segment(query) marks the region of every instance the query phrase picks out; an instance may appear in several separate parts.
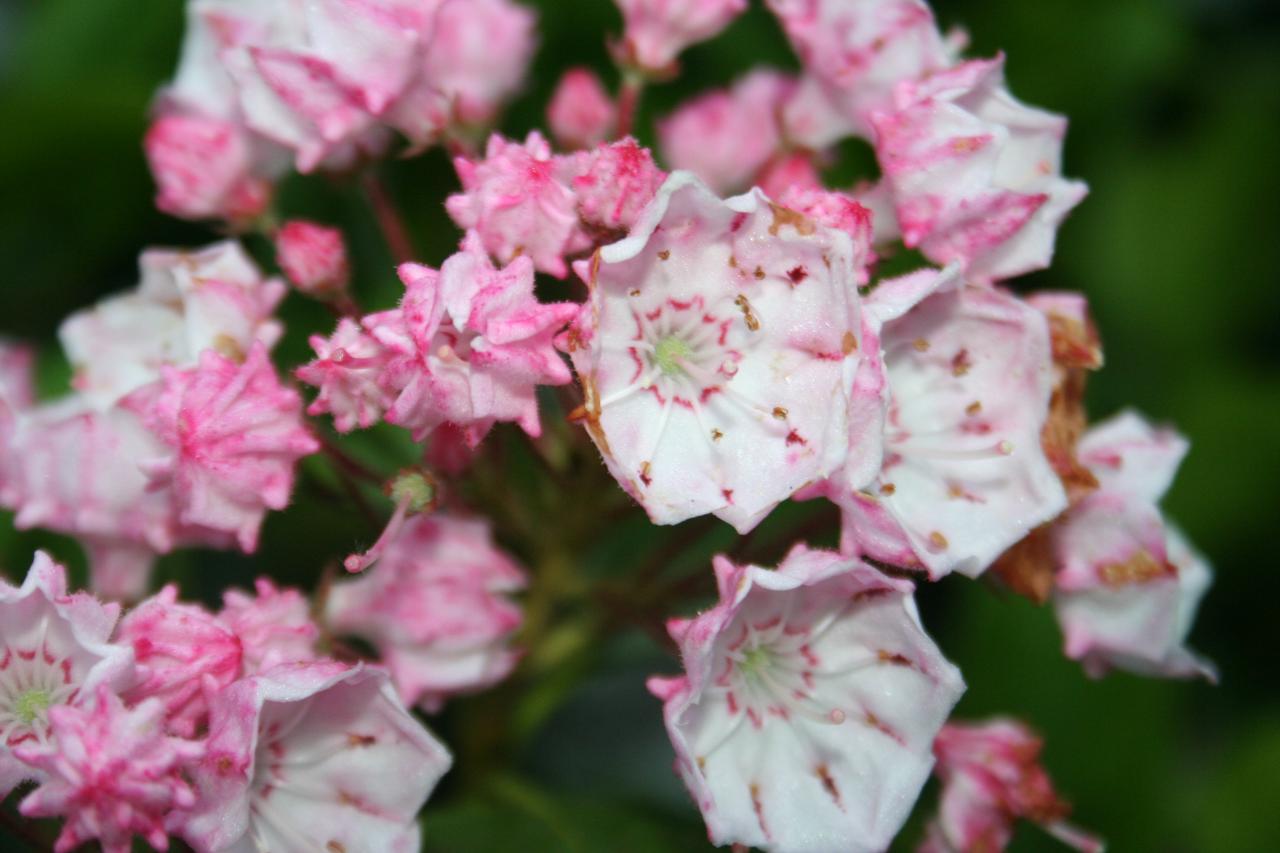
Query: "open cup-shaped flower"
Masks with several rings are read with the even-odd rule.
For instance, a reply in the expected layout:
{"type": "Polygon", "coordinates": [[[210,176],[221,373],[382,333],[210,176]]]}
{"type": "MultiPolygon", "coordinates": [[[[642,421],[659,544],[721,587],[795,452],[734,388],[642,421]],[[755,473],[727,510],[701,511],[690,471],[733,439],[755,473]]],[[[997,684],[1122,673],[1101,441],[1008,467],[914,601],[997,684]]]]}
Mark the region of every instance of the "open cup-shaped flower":
{"type": "Polygon", "coordinates": [[[667,729],[677,753],[676,767],[700,807],[714,844],[738,843],[777,851],[882,851],[902,825],[930,771],[932,741],[964,688],[958,670],[945,660],[919,623],[909,582],[891,579],[855,559],[799,546],[774,570],[715,560],[721,603],[693,620],[672,622],[671,633],[680,646],[686,668],[685,677],[651,679],[650,690],[664,700],[667,729]]]}

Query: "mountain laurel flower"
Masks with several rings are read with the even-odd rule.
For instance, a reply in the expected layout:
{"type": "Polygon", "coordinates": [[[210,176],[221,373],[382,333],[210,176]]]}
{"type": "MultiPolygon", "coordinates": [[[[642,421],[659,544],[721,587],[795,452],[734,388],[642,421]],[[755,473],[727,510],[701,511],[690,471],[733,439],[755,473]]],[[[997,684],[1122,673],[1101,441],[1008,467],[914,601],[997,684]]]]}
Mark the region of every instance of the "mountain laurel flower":
{"type": "Polygon", "coordinates": [[[389,354],[377,381],[395,396],[385,414],[386,421],[410,429],[419,442],[441,424],[452,423],[465,429],[472,444],[476,444],[496,421],[516,421],[530,436],[541,434],[535,386],[567,384],[573,377],[553,347],[553,336],[576,314],[577,305],[566,303],[540,304],[534,295],[534,267],[528,256],[518,256],[504,268],[495,267],[483,249],[480,235],[469,231],[460,251],[446,259],[439,272],[418,264],[402,264],[398,271],[406,290],[399,310],[364,319],[373,337],[389,354]]]}
{"type": "Polygon", "coordinates": [[[952,59],[928,5],[922,0],[767,0],[767,5],[777,17],[807,73],[819,81],[826,96],[857,134],[868,137],[872,135],[871,114],[890,103],[894,89],[901,81],[917,81],[950,66],[952,59]]]}
{"type": "MultiPolygon", "coordinates": [[[[164,451],[164,446],[135,413],[118,406],[97,412],[81,395],[73,395],[20,411],[9,421],[9,434],[0,445],[0,505],[15,511],[14,524],[18,529],[41,527],[78,537],[89,556],[91,585],[97,593],[114,598],[136,600],[145,594],[154,554],[167,552],[178,542],[192,540],[177,522],[168,490],[150,490],[138,463],[164,451]]],[[[0,410],[0,438],[6,429],[0,410]]]]}
{"type": "Polygon", "coordinates": [[[222,219],[237,225],[245,224],[263,215],[270,202],[273,189],[270,180],[254,172],[252,143],[245,128],[233,121],[169,110],[160,114],[151,124],[144,139],[144,148],[149,167],[157,185],[156,207],[163,212],[184,219],[222,219]]]}
{"type": "Polygon", "coordinates": [[[72,386],[98,407],[107,407],[134,390],[159,379],[162,366],[185,368],[196,366],[201,353],[210,348],[239,361],[257,341],[271,347],[282,333],[282,326],[270,316],[288,288],[277,278],[266,279],[237,241],[223,241],[194,251],[148,250],[140,256],[141,281],[135,291],[107,298],[92,308],[75,313],[62,323],[58,335],[74,371],[72,386]]]}
{"type": "Polygon", "coordinates": [[[482,127],[494,123],[502,106],[524,83],[536,46],[536,14],[524,4],[507,0],[414,0],[411,4],[434,10],[418,83],[439,93],[446,100],[451,120],[467,127],[482,127]]]}
{"type": "Polygon", "coordinates": [[[346,247],[342,232],[338,229],[303,220],[291,220],[283,225],[275,237],[276,258],[289,281],[301,292],[315,296],[331,295],[344,291],[348,285],[350,273],[346,247]]]}
{"type": "Polygon", "coordinates": [[[1013,719],[998,718],[979,723],[947,723],[938,735],[934,745],[936,759],[935,772],[943,783],[938,817],[930,824],[928,841],[920,849],[920,853],[962,853],[966,851],[1003,851],[1011,841],[1016,818],[1036,822],[1052,835],[1082,853],[1101,853],[1104,843],[1063,821],[1071,807],[1057,795],[1050,778],[1039,762],[1042,740],[1023,724],[1013,719]]]}
{"type": "MultiPolygon", "coordinates": [[[[344,316],[339,322],[329,339],[315,334],[308,340],[317,357],[294,371],[298,379],[321,390],[307,409],[309,415],[332,414],[335,429],[342,433],[370,427],[379,421],[394,402],[396,393],[381,382],[382,374],[393,354],[356,320],[344,316]]],[[[384,321],[398,326],[399,312],[385,312],[365,319],[364,323],[374,328],[384,321]]]]}
{"type": "Polygon", "coordinates": [[[1170,430],[1155,428],[1133,412],[1125,412],[1088,430],[1079,445],[1079,458],[1097,478],[1100,487],[1075,505],[1052,531],[1053,553],[1058,565],[1053,601],[1064,634],[1066,656],[1081,661],[1087,672],[1097,678],[1114,668],[1146,675],[1217,680],[1215,666],[1185,646],[1199,602],[1211,582],[1211,569],[1177,529],[1163,519],[1156,504],[1168,488],[1188,446],[1186,440],[1170,430]]]}
{"type": "Polygon", "coordinates": [[[673,620],[669,630],[679,646],[687,674],[679,678],[651,678],[649,690],[663,700],[666,726],[677,755],[676,768],[702,812],[712,843],[757,847],[769,851],[879,851],[885,849],[906,818],[931,770],[933,740],[964,688],[960,675],[921,628],[909,582],[890,578],[852,557],[797,546],[775,570],[714,560],[720,598],[718,605],[691,620],[673,620]]]}
{"type": "Polygon", "coordinates": [[[674,168],[693,172],[719,195],[743,191],[753,185],[758,174],[782,147],[779,112],[796,84],[792,78],[775,70],[764,69],[752,72],[739,79],[728,89],[708,92],[686,102],[657,124],[659,147],[666,162],[674,168]]]}
{"type": "Polygon", "coordinates": [[[547,108],[547,123],[553,137],[565,149],[590,149],[609,139],[617,120],[617,109],[597,74],[589,68],[575,67],[565,71],[558,83],[547,108]]]}
{"type": "Polygon", "coordinates": [[[624,30],[621,42],[615,46],[615,52],[623,65],[652,75],[667,76],[677,70],[676,58],[689,46],[715,37],[748,8],[748,0],[613,0],[623,16],[624,30]]]}
{"type": "Polygon", "coordinates": [[[490,137],[483,159],[475,161],[460,156],[454,160],[463,191],[446,199],[446,210],[460,228],[476,231],[485,249],[501,263],[508,263],[520,256],[529,256],[538,270],[563,279],[567,271],[564,256],[586,247],[585,237],[579,230],[575,195],[562,176],[549,144],[538,131],[531,131],[524,143],[507,140],[496,134],[490,137]]]}
{"type": "Polygon", "coordinates": [[[135,681],[134,656],[128,645],[108,642],[121,610],[117,603],[103,604],[84,592],[69,593],[65,569],[43,552],[38,552],[20,589],[0,580],[0,798],[6,797],[23,780],[45,778],[45,767],[34,765],[15,751],[25,747],[45,747],[58,738],[51,726],[50,713],[54,708],[87,704],[101,685],[115,691],[126,689],[135,681]]]}
{"type": "MultiPolygon", "coordinates": [[[[839,469],[848,456],[852,380],[860,361],[860,311],[856,285],[865,247],[855,247],[846,233],[829,229],[772,202],[758,190],[723,202],[689,172],[673,173],[627,238],[602,249],[576,268],[591,290],[589,299],[562,340],[581,381],[585,403],[572,417],[584,424],[616,480],[661,525],[712,512],[745,533],[796,490],[839,469]]],[[[861,451],[878,458],[878,447],[861,451]]]]}
{"type": "Polygon", "coordinates": [[[164,368],[162,384],[130,398],[130,403],[165,445],[164,453],[140,463],[154,488],[172,488],[180,523],[222,535],[231,535],[246,553],[256,550],[259,528],[268,509],[282,510],[289,501],[297,459],[315,452],[320,446],[303,425],[299,394],[280,383],[262,345],[255,344],[242,364],[213,350],[204,351],[196,368],[184,370],[164,368]]]}
{"type": "Polygon", "coordinates": [[[224,0],[194,0],[188,21],[187,40],[173,93],[212,113],[214,100],[230,100],[248,128],[292,152],[299,172],[308,172],[320,166],[345,166],[361,152],[377,152],[385,146],[386,134],[383,117],[417,76],[424,19],[404,3],[401,10],[378,8],[387,4],[322,3],[305,9],[280,0],[251,4],[229,3],[224,0]],[[213,51],[201,46],[213,42],[213,51]]]}
{"type": "Polygon", "coordinates": [[[98,840],[104,853],[130,853],[133,835],[141,835],[153,849],[168,850],[168,832],[181,812],[195,804],[195,795],[182,773],[205,753],[203,743],[170,736],[165,731],[166,708],[159,699],[148,699],[129,707],[105,685],[98,686],[92,705],[55,707],[48,710],[55,743],[17,747],[17,755],[44,774],[39,786],[19,803],[19,812],[26,817],[61,817],[66,818],[54,849],[68,852],[91,840],[98,840]]]}
{"type": "Polygon", "coordinates": [[[893,107],[874,114],[876,152],[893,195],[904,242],[937,263],[964,262],[971,279],[999,280],[1046,267],[1051,260],[1057,229],[1066,215],[1088,193],[1085,184],[1061,177],[1061,151],[1067,125],[1066,118],[1022,104],[1005,89],[1002,55],[994,59],[970,61],[917,82],[906,82],[895,91],[893,107]]]}
{"type": "Polygon", "coordinates": [[[383,671],[323,661],[282,665],[236,683],[218,693],[213,702],[206,755],[191,771],[198,800],[181,827],[182,835],[201,853],[251,849],[338,851],[382,850],[409,853],[421,848],[417,813],[452,762],[449,752],[404,708],[383,671]]]}
{"type": "Polygon", "coordinates": [[[584,224],[607,232],[626,231],[634,225],[642,211],[654,197],[667,176],[654,162],[650,150],[628,137],[610,144],[601,145],[564,160],[572,174],[571,186],[576,196],[578,213],[584,224]]]}
{"type": "Polygon", "coordinates": [[[199,606],[177,602],[177,587],[169,583],[158,593],[135,607],[121,621],[114,640],[130,645],[134,650],[140,681],[124,695],[130,704],[153,698],[159,700],[164,710],[164,728],[169,734],[191,739],[206,727],[208,717],[207,692],[223,689],[241,676],[242,644],[229,627],[199,606]]]}
{"type": "Polygon", "coordinates": [[[309,600],[295,588],[280,589],[268,578],[262,577],[255,580],[254,595],[234,588],[223,593],[223,606],[218,615],[218,620],[234,632],[242,651],[243,672],[247,675],[253,675],[279,664],[311,661],[317,658],[316,644],[321,632],[312,619],[309,600]]]}
{"type": "Polygon", "coordinates": [[[885,324],[881,342],[890,404],[884,427],[884,459],[878,478],[866,489],[833,489],[829,494],[843,509],[845,547],[874,558],[927,570],[933,579],[955,570],[972,577],[982,573],[1001,553],[1035,527],[1056,517],[1068,504],[1062,484],[1043,453],[1040,438],[1047,414],[1053,378],[1049,333],[1043,315],[1015,297],[990,288],[967,286],[938,291],[904,316],[885,324]]]}
{"type": "Polygon", "coordinates": [[[489,687],[509,675],[520,655],[510,647],[511,636],[521,623],[521,609],[506,596],[525,586],[524,572],[494,544],[487,522],[435,514],[410,518],[384,550],[377,564],[360,578],[336,583],[329,594],[325,617],[332,630],[365,638],[378,649],[405,703],[437,712],[448,697],[489,687]]]}

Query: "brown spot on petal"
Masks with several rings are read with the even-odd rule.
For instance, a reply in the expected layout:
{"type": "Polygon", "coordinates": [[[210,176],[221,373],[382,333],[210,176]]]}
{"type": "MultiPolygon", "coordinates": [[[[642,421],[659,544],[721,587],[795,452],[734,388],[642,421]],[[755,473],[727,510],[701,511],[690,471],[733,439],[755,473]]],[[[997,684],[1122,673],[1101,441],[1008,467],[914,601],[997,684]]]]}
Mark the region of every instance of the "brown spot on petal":
{"type": "Polygon", "coordinates": [[[377,737],[370,735],[364,735],[353,733],[349,733],[347,739],[349,748],[361,748],[373,746],[377,743],[377,737]]]}
{"type": "Polygon", "coordinates": [[[633,297],[640,296],[641,294],[641,290],[637,288],[630,291],[629,295],[633,297]]]}
{"type": "Polygon", "coordinates": [[[780,420],[784,420],[787,418],[789,413],[787,409],[781,406],[773,407],[772,413],[771,413],[774,418],[780,420]]]}
{"type": "Polygon", "coordinates": [[[967,349],[962,349],[952,358],[951,365],[951,370],[954,377],[961,377],[965,375],[969,372],[973,365],[971,357],[967,349]]]}
{"type": "Polygon", "coordinates": [[[770,202],[773,220],[768,230],[771,236],[777,236],[780,228],[784,226],[791,226],[802,236],[808,236],[813,234],[815,230],[815,223],[795,210],[770,202]]]}
{"type": "Polygon", "coordinates": [[[1103,583],[1112,587],[1118,587],[1147,582],[1168,576],[1176,576],[1176,569],[1167,562],[1161,563],[1149,552],[1144,549],[1137,552],[1123,562],[1103,565],[1097,568],[1098,574],[1103,583]]]}
{"type": "Polygon", "coordinates": [[[835,782],[826,764],[820,764],[815,768],[815,772],[819,779],[825,791],[837,805],[843,808],[839,791],[835,782]]]}
{"type": "Polygon", "coordinates": [[[235,339],[224,333],[219,333],[214,339],[212,343],[212,348],[230,360],[241,363],[245,360],[246,355],[243,349],[235,339]]]}
{"type": "Polygon", "coordinates": [[[938,531],[932,531],[928,537],[928,544],[931,550],[942,551],[948,548],[949,543],[945,535],[938,531]]]}
{"type": "Polygon", "coordinates": [[[657,253],[659,259],[665,261],[669,259],[671,253],[670,250],[664,249],[657,253]]]}
{"type": "Polygon", "coordinates": [[[878,651],[877,656],[879,661],[883,663],[897,666],[914,667],[915,665],[909,658],[899,653],[890,652],[882,649],[878,651]]]}
{"type": "Polygon", "coordinates": [[[913,348],[918,352],[926,352],[929,350],[930,346],[929,342],[923,338],[916,338],[912,343],[913,348]]]}
{"type": "Polygon", "coordinates": [[[749,787],[753,810],[762,833],[769,839],[770,835],[764,818],[762,804],[760,798],[760,791],[758,783],[752,782],[749,787]]]}
{"type": "Polygon", "coordinates": [[[749,301],[746,296],[740,294],[734,299],[735,303],[741,311],[744,317],[748,330],[755,331],[759,330],[760,326],[759,320],[754,315],[749,301]]]}
{"type": "Polygon", "coordinates": [[[711,437],[713,441],[718,441],[722,439],[724,434],[722,431],[717,428],[713,428],[711,431],[711,437]]]}
{"type": "Polygon", "coordinates": [[[639,476],[643,484],[647,487],[652,484],[652,478],[650,474],[651,466],[649,460],[642,463],[639,472],[639,476]]]}
{"type": "Polygon", "coordinates": [[[981,413],[982,409],[982,405],[980,401],[974,401],[967,406],[965,410],[966,415],[971,416],[975,416],[981,413]]]}
{"type": "Polygon", "coordinates": [[[842,353],[847,356],[858,349],[857,337],[850,331],[846,331],[842,339],[842,353]]]}
{"type": "Polygon", "coordinates": [[[892,483],[885,483],[880,486],[879,491],[881,495],[890,496],[894,494],[896,490],[896,486],[892,483]]]}
{"type": "Polygon", "coordinates": [[[331,853],[346,853],[346,846],[337,840],[330,840],[325,844],[325,849],[331,853]]]}
{"type": "Polygon", "coordinates": [[[761,266],[758,266],[754,269],[753,274],[754,278],[758,280],[762,280],[766,277],[766,273],[761,266]]]}

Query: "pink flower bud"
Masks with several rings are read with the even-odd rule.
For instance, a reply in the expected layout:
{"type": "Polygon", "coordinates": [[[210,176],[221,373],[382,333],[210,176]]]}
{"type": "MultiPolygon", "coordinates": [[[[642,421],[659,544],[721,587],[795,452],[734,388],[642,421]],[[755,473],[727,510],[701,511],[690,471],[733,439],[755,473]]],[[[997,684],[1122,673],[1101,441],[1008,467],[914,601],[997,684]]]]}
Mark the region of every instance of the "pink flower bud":
{"type": "Polygon", "coordinates": [[[159,209],[174,216],[191,219],[219,218],[234,222],[250,220],[262,214],[270,201],[271,187],[268,182],[251,174],[250,146],[243,129],[231,122],[197,116],[174,113],[160,116],[149,128],[144,141],[145,152],[158,188],[156,204],[159,209]]]}
{"type": "Polygon", "coordinates": [[[621,47],[622,59],[625,63],[653,73],[662,73],[670,70],[679,54],[687,47],[716,36],[747,8],[747,0],[614,0],[624,18],[624,32],[621,47]]]}
{"type": "Polygon", "coordinates": [[[350,274],[345,242],[339,229],[303,220],[291,220],[283,225],[275,237],[277,261],[291,283],[301,292],[314,296],[333,294],[347,289],[350,274]]]}
{"type": "Polygon", "coordinates": [[[152,697],[160,700],[165,711],[164,730],[181,737],[192,738],[208,723],[207,690],[224,688],[241,675],[241,644],[229,628],[199,606],[177,603],[177,587],[171,584],[129,612],[120,623],[116,639],[133,647],[142,681],[126,694],[130,705],[152,697]]]}
{"type": "Polygon", "coordinates": [[[586,68],[572,68],[563,75],[547,108],[548,125],[557,142],[565,148],[589,148],[606,140],[610,135],[616,119],[616,108],[596,73],[586,68]]]}
{"type": "Polygon", "coordinates": [[[68,851],[96,838],[105,853],[129,853],[134,834],[143,837],[154,850],[168,849],[168,830],[173,817],[195,804],[196,796],[184,773],[204,755],[204,744],[167,735],[164,728],[165,704],[152,698],[129,708],[104,685],[93,694],[93,704],[85,707],[60,706],[49,710],[54,743],[24,745],[16,751],[26,761],[46,774],[40,785],[20,802],[19,810],[25,817],[62,817],[66,818],[54,849],[68,851]]]}

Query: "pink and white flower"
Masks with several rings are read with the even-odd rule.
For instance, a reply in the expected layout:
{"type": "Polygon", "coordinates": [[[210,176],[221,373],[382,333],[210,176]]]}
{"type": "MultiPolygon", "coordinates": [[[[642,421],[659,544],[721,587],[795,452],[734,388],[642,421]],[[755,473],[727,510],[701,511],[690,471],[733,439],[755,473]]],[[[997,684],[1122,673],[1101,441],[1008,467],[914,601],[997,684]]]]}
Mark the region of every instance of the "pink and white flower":
{"type": "Polygon", "coordinates": [[[280,279],[266,279],[237,241],[223,241],[195,251],[149,250],[140,256],[141,282],[135,291],[111,297],[90,308],[72,315],[59,328],[59,337],[75,372],[73,387],[98,407],[105,408],[134,390],[158,380],[163,366],[194,367],[203,351],[213,349],[231,358],[242,359],[256,341],[271,347],[282,333],[281,325],[270,316],[287,289],[280,279]]]}
{"type": "Polygon", "coordinates": [[[90,559],[92,587],[99,593],[113,598],[136,599],[144,594],[155,552],[168,552],[177,541],[192,538],[178,525],[168,491],[148,491],[148,480],[137,464],[162,452],[163,446],[137,415],[118,406],[100,412],[89,407],[82,396],[74,395],[20,412],[10,421],[10,434],[0,448],[0,505],[16,510],[14,525],[20,529],[42,527],[77,536],[85,546],[90,559]]]}
{"type": "Polygon", "coordinates": [[[713,844],[735,843],[775,851],[883,851],[904,822],[931,769],[933,740],[964,688],[959,672],[944,658],[920,625],[909,582],[889,578],[854,558],[797,546],[776,570],[734,565],[721,556],[714,563],[721,599],[716,607],[690,620],[673,620],[669,628],[685,660],[686,676],[650,679],[649,689],[664,701],[665,724],[677,754],[676,767],[702,812],[713,844]]]}
{"type": "Polygon", "coordinates": [[[891,101],[893,91],[900,82],[921,80],[952,65],[951,53],[938,30],[932,12],[923,0],[767,0],[767,5],[777,17],[808,73],[819,82],[827,99],[859,135],[870,136],[872,112],[885,108],[891,101]]]}
{"type": "Polygon", "coordinates": [[[998,718],[981,723],[950,723],[943,727],[934,744],[935,770],[943,785],[939,815],[929,826],[929,837],[919,853],[961,853],[965,851],[1001,851],[1011,842],[1015,819],[1034,821],[1059,840],[1084,853],[1100,853],[1104,843],[1063,821],[1071,809],[1058,795],[1038,759],[1043,743],[1031,730],[1017,720],[998,718]]]}
{"type": "Polygon", "coordinates": [[[1054,376],[1048,331],[1043,315],[1014,297],[992,289],[968,286],[935,293],[906,315],[885,324],[882,339],[885,388],[890,400],[884,428],[884,462],[873,484],[864,488],[848,477],[829,486],[826,493],[843,508],[843,547],[880,560],[926,569],[933,578],[955,571],[974,577],[983,572],[999,554],[1037,526],[1057,516],[1068,504],[1062,484],[1043,452],[1040,436],[1047,414],[1054,376]]]}
{"type": "Polygon", "coordinates": [[[299,291],[312,295],[338,294],[346,289],[350,276],[346,247],[342,232],[338,229],[303,220],[291,220],[283,225],[275,237],[275,244],[277,260],[288,279],[299,291]]]}
{"type": "Polygon", "coordinates": [[[296,392],[281,385],[261,344],[255,344],[243,364],[207,349],[194,369],[163,368],[163,383],[133,395],[127,404],[143,416],[148,427],[166,445],[163,453],[140,462],[153,488],[171,488],[179,521],[184,525],[233,536],[245,552],[255,551],[259,528],[268,509],[281,510],[288,504],[297,460],[316,451],[319,445],[301,423],[301,401],[296,392]]]}
{"type": "Polygon", "coordinates": [[[671,71],[677,57],[686,47],[715,37],[749,6],[746,0],[614,0],[624,18],[624,36],[617,49],[623,63],[650,73],[663,74],[671,71]]]}
{"type": "Polygon", "coordinates": [[[310,661],[317,658],[316,645],[320,630],[311,618],[309,600],[301,593],[293,588],[280,589],[270,579],[263,577],[255,581],[253,595],[234,588],[223,593],[223,607],[218,614],[219,621],[229,627],[238,639],[242,652],[243,669],[246,675],[253,675],[280,664],[310,661]]]}
{"type": "Polygon", "coordinates": [[[49,710],[50,725],[55,742],[18,746],[17,755],[44,774],[39,786],[19,803],[19,810],[25,817],[61,817],[66,818],[54,849],[67,852],[90,840],[99,840],[104,853],[129,853],[134,835],[141,835],[155,850],[168,850],[168,832],[183,810],[195,804],[195,795],[182,772],[204,754],[204,746],[199,742],[168,736],[165,729],[166,709],[159,699],[148,699],[128,708],[106,685],[98,686],[92,706],[60,705],[49,710]]]}
{"type": "Polygon", "coordinates": [[[273,188],[269,177],[255,171],[253,141],[245,128],[236,122],[163,108],[149,128],[144,139],[144,149],[151,172],[157,185],[156,207],[165,213],[185,219],[223,219],[235,224],[248,223],[262,215],[270,203],[273,188]]]}
{"type": "MultiPolygon", "coordinates": [[[[257,134],[293,151],[299,171],[308,172],[321,165],[346,165],[361,151],[378,151],[386,142],[386,132],[380,120],[416,77],[426,10],[421,4],[320,2],[303,8],[284,0],[248,4],[225,0],[199,0],[192,5],[183,60],[174,89],[183,94],[184,81],[207,75],[218,79],[217,88],[227,95],[245,124],[257,134]]],[[[196,106],[211,110],[204,99],[193,99],[196,106]]]]}
{"type": "Polygon", "coordinates": [[[782,147],[780,112],[795,87],[795,80],[779,72],[765,69],[755,71],[738,80],[728,90],[714,90],[688,101],[658,123],[657,132],[663,157],[672,168],[692,171],[719,195],[741,191],[753,185],[758,174],[782,147]]]}
{"type": "Polygon", "coordinates": [[[1067,119],[1023,104],[1006,91],[1002,55],[994,59],[970,61],[917,82],[906,82],[896,90],[893,105],[873,114],[877,155],[893,195],[904,241],[938,263],[963,262],[972,279],[999,280],[1048,266],[1051,258],[1057,229],[1065,216],[1088,193],[1085,184],[1061,177],[1061,153],[1067,119]]]}
{"type": "MultiPolygon", "coordinates": [[[[524,4],[504,0],[425,0],[426,7],[434,10],[416,89],[426,87],[447,103],[449,120],[473,127],[492,125],[501,107],[523,84],[536,47],[536,14],[524,4]]],[[[411,104],[415,100],[415,89],[405,96],[411,104]]]]}
{"type": "MultiPolygon", "coordinates": [[[[866,247],[855,247],[847,234],[824,228],[791,210],[773,204],[757,190],[723,202],[688,172],[672,174],[627,238],[602,249],[577,269],[590,288],[590,297],[561,343],[571,356],[583,388],[584,404],[574,417],[583,423],[619,484],[661,525],[712,512],[744,533],[799,488],[834,473],[847,460],[852,380],[861,359],[861,325],[856,284],[866,247]]],[[[878,446],[857,450],[878,460],[878,446]]]]}
{"type": "Polygon", "coordinates": [[[232,685],[215,698],[205,758],[191,771],[199,797],[181,833],[201,853],[253,849],[284,850],[381,850],[410,853],[421,846],[416,814],[453,761],[447,750],[404,708],[383,671],[328,662],[282,665],[232,685]]]}
{"type": "Polygon", "coordinates": [[[578,228],[575,195],[565,180],[548,143],[537,131],[531,131],[524,143],[507,140],[496,134],[490,137],[484,159],[474,161],[461,157],[454,160],[463,191],[446,199],[446,209],[458,227],[477,232],[485,249],[501,263],[509,263],[519,256],[528,256],[539,270],[561,278],[567,273],[564,256],[586,247],[585,237],[578,228]]]}
{"type": "Polygon", "coordinates": [[[43,552],[38,552],[20,589],[0,580],[0,798],[6,797],[22,780],[45,778],[45,768],[34,765],[14,751],[24,747],[46,746],[58,736],[51,726],[50,710],[64,706],[78,706],[89,702],[100,685],[114,691],[128,688],[135,679],[133,651],[126,645],[108,642],[120,611],[118,603],[103,604],[84,592],[69,593],[65,569],[43,552]]]}
{"type": "Polygon", "coordinates": [[[133,647],[140,680],[124,696],[131,705],[152,698],[162,704],[164,731],[184,738],[193,738],[204,728],[208,718],[207,694],[224,688],[241,676],[242,645],[230,628],[198,605],[178,603],[176,586],[168,584],[158,593],[131,610],[120,623],[114,640],[133,647]]]}
{"type": "Polygon", "coordinates": [[[35,351],[28,346],[0,337],[0,406],[7,406],[12,411],[24,409],[33,405],[35,398],[33,378],[35,361],[35,351]]]}
{"type": "Polygon", "coordinates": [[[536,386],[566,384],[572,375],[553,347],[553,337],[576,312],[578,306],[567,303],[539,304],[533,292],[533,265],[527,256],[519,256],[503,269],[495,268],[482,248],[479,236],[469,232],[461,250],[446,260],[439,272],[417,264],[403,264],[398,271],[407,289],[399,311],[365,319],[374,338],[391,354],[378,381],[396,396],[384,415],[387,421],[411,429],[417,441],[445,422],[465,427],[472,443],[478,443],[495,421],[515,421],[531,436],[541,433],[535,393],[536,386]]]}
{"type": "MultiPolygon", "coordinates": [[[[309,415],[331,414],[336,431],[345,433],[357,428],[364,429],[378,422],[395,401],[396,393],[382,382],[382,374],[394,355],[357,321],[346,317],[340,319],[332,335],[327,339],[318,335],[311,336],[309,342],[317,357],[294,371],[298,379],[321,390],[307,409],[309,415]]],[[[384,324],[395,326],[399,323],[399,312],[385,312],[364,318],[365,325],[375,329],[384,324]]]]}
{"type": "Polygon", "coordinates": [[[1053,548],[1058,567],[1053,598],[1068,657],[1080,660],[1088,673],[1096,677],[1117,668],[1148,675],[1216,680],[1215,666],[1185,645],[1198,605],[1212,580],[1208,563],[1160,513],[1155,504],[1165,493],[1187,448],[1187,441],[1172,431],[1155,428],[1135,414],[1127,412],[1093,427],[1079,443],[1079,458],[1099,480],[1099,488],[1075,505],[1053,531],[1053,548]]]}
{"type": "Polygon", "coordinates": [[[597,74],[589,68],[575,67],[564,72],[547,107],[547,123],[553,137],[564,149],[589,149],[601,144],[611,136],[617,119],[616,107],[597,74]]]}
{"type": "Polygon", "coordinates": [[[644,208],[650,203],[667,176],[654,162],[650,151],[629,137],[611,144],[602,145],[567,160],[572,175],[571,186],[576,196],[578,213],[583,223],[608,232],[631,229],[644,208]]]}
{"type": "Polygon", "coordinates": [[[509,675],[520,655],[510,646],[510,638],[521,622],[521,609],[506,596],[524,587],[524,573],[509,556],[495,547],[487,522],[438,514],[411,518],[384,550],[377,564],[360,578],[336,584],[328,596],[326,619],[333,630],[361,636],[376,646],[406,704],[416,704],[431,712],[438,711],[448,697],[489,687],[509,675]]]}

